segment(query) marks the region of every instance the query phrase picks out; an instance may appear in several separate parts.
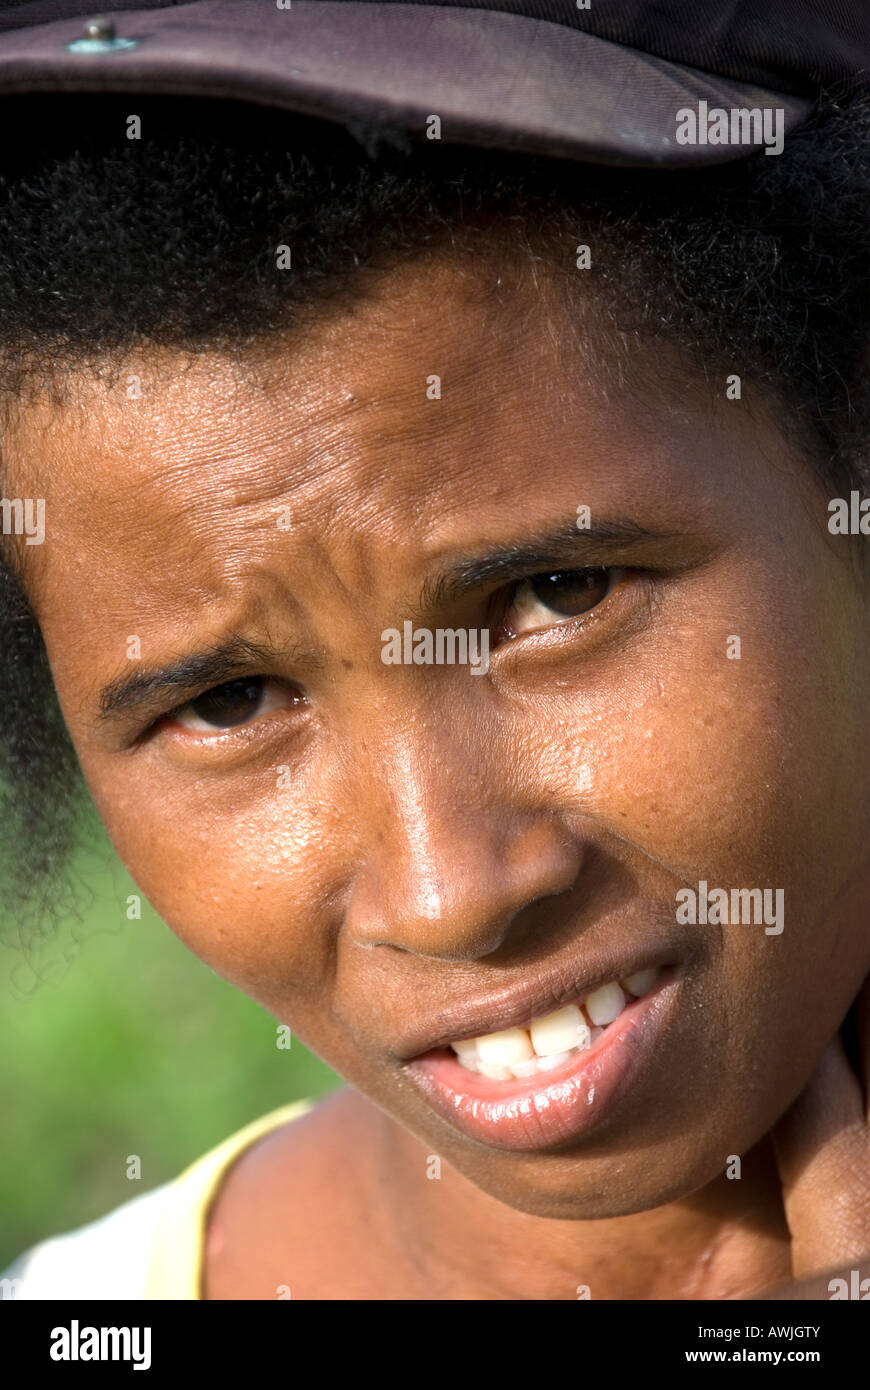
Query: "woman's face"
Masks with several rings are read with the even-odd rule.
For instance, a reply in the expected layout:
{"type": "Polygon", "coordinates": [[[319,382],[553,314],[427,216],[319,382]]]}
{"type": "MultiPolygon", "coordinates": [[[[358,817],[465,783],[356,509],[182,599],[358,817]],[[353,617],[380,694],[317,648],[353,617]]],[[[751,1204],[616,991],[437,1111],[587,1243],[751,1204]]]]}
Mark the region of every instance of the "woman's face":
{"type": "Polygon", "coordinates": [[[26,550],[27,579],[67,721],[93,796],[122,858],[157,911],[198,957],[265,1007],[349,1081],[476,1184],[512,1206],[548,1217],[600,1217],[640,1210],[699,1188],[765,1133],[802,1086],[868,970],[870,780],[868,602],[851,540],[828,533],[827,497],[746,379],[741,400],[727,399],[725,378],[653,345],[605,383],[593,327],[572,368],[568,331],[543,282],[519,281],[510,295],[437,259],[392,272],[352,310],[334,310],[247,369],[215,354],[189,362],[166,351],[136,355],[113,385],[82,379],[76,404],[26,406],[6,445],[17,494],[46,497],[46,544],[26,550]],[[431,1049],[527,1023],[609,982],[658,965],[658,985],[616,1020],[590,1053],[522,1081],[485,1079],[431,1049]],[[385,662],[386,632],[424,629],[490,633],[474,664],[385,662]],[[772,913],[764,922],[684,922],[677,893],[766,888],[772,913]],[[248,677],[213,701],[196,700],[215,685],[248,677]]]}

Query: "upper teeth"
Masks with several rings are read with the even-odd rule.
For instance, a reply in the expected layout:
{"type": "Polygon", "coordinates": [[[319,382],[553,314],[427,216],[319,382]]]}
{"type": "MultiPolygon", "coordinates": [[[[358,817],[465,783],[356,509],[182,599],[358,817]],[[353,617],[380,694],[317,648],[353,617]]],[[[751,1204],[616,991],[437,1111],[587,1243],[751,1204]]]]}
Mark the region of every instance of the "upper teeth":
{"type": "Polygon", "coordinates": [[[602,986],[588,995],[581,1005],[571,1003],[532,1021],[528,1028],[515,1027],[450,1044],[464,1067],[493,1079],[505,1080],[525,1076],[560,1065],[573,1050],[589,1048],[606,1026],[617,1018],[625,1006],[627,994],[640,998],[649,991],[659,974],[658,969],[650,969],[602,986]]]}

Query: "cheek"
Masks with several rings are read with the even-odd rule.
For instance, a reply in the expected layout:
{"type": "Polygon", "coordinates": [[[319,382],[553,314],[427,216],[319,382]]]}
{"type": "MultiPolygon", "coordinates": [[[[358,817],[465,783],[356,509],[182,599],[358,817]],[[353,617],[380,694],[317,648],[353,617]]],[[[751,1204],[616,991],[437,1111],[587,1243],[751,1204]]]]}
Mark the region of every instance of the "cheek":
{"type": "MultiPolygon", "coordinates": [[[[586,695],[573,755],[574,771],[592,782],[584,805],[601,824],[685,884],[704,878],[713,886],[782,888],[790,927],[795,936],[824,917],[844,881],[864,862],[870,831],[870,742],[867,738],[868,676],[859,665],[867,642],[854,595],[818,578],[813,588],[752,572],[681,600],[651,644],[655,656],[622,663],[619,671],[586,695]]],[[[571,728],[569,711],[560,714],[571,728]]]]}
{"type": "Polygon", "coordinates": [[[776,893],[781,892],[781,919],[686,926],[687,938],[704,939],[710,955],[695,992],[698,1062],[708,1024],[721,1020],[718,1091],[750,1128],[757,1128],[803,1084],[821,1049],[838,1026],[870,964],[865,905],[870,895],[870,764],[866,734],[867,678],[860,668],[863,639],[854,603],[843,600],[838,621],[832,623],[825,602],[767,592],[759,585],[757,606],[745,606],[738,617],[711,597],[698,617],[657,640],[655,661],[624,662],[598,684],[581,681],[549,711],[546,731],[527,753],[528,766],[547,767],[553,802],[572,807],[593,838],[633,872],[637,892],[649,902],[674,903],[680,887],[770,890],[769,907],[778,912],[776,893]],[[728,655],[735,635],[741,635],[740,659],[728,655]],[[767,1089],[762,1093],[750,1080],[763,1075],[767,1089]]]}
{"type": "Polygon", "coordinates": [[[194,784],[168,796],[165,783],[158,789],[141,781],[135,800],[109,781],[92,788],[96,804],[121,859],[156,911],[179,939],[216,972],[271,1011],[286,1010],[289,1001],[323,996],[331,955],[331,924],[326,869],[333,837],[315,807],[288,806],[286,792],[249,800],[230,778],[219,787],[194,784]]]}

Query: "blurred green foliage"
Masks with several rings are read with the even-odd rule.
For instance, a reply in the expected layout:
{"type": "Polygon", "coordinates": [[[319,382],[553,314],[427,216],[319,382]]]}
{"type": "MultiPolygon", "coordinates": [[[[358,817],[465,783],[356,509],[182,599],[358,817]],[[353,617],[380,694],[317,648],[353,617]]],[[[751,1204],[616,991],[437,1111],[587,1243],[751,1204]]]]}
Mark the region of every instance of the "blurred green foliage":
{"type": "Polygon", "coordinates": [[[294,1039],[288,1051],[276,1047],[277,1021],[191,955],[142,898],[142,920],[127,920],[127,897],[139,891],[108,846],[77,859],[81,919],[65,921],[34,957],[10,946],[0,947],[3,1036],[0,1093],[0,1270],[33,1243],[83,1224],[167,1180],[250,1120],[293,1099],[321,1094],[340,1084],[338,1077],[294,1039]],[[126,1178],[127,1155],[141,1156],[142,1179],[126,1178]]]}

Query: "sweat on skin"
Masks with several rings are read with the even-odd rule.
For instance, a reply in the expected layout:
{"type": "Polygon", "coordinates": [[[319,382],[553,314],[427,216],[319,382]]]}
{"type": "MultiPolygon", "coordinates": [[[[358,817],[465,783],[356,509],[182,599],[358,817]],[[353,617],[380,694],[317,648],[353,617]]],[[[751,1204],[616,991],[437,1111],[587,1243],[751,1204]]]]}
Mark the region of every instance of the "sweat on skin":
{"type": "MultiPolygon", "coordinates": [[[[269,1297],[286,1282],[297,1296],[417,1296],[569,1298],[580,1281],[597,1297],[724,1296],[791,1277],[789,1235],[769,1131],[804,1087],[866,974],[870,768],[866,599],[826,523],[825,498],[761,401],[727,402],[660,344],[609,390],[600,390],[592,351],[570,372],[538,285],[526,279],[503,305],[436,259],[391,273],[350,315],[324,318],[253,364],[143,350],[135,367],[145,386],[136,403],[103,382],[81,383],[87,409],[22,409],[6,451],[61,524],[26,555],[26,577],[64,711],[89,787],[122,859],[164,920],[200,958],[285,1023],[351,1084],[285,1134],[277,1133],[233,1168],[212,1217],[208,1297],[269,1297]],[[457,1038],[496,1001],[537,985],[612,981],[652,947],[669,969],[670,1021],[629,1089],[581,1140],[522,1153],[470,1141],[409,1082],[411,1062],[433,1031],[457,1038]],[[143,675],[240,634],[252,653],[225,674],[267,681],[267,711],[235,731],[194,732],[185,705],[203,691],[173,686],[105,717],[101,692],[130,674],[125,639],[139,635],[143,675]],[[704,877],[717,884],[776,883],[790,896],[789,931],[776,938],[674,922],[675,891],[704,877]],[[473,681],[460,665],[383,664],[379,634],[409,619],[418,627],[490,630],[489,670],[473,681]],[[534,577],[583,565],[617,576],[581,614],[559,615],[534,577]],[[532,571],[464,584],[461,579],[557,533],[532,571]],[[425,400],[424,381],[446,362],[441,401],[425,400]],[[723,1178],[728,1154],[745,1155],[740,1183],[723,1178]],[[342,1183],[330,1182],[337,1154],[356,1156],[342,1183]],[[441,1156],[443,1180],[427,1182],[425,1155],[441,1156]],[[725,658],[730,633],[741,633],[743,660],[725,658]],[[579,502],[590,505],[591,531],[574,526],[579,502]],[[372,1243],[364,1214],[378,1209],[380,1240],[372,1243]],[[663,1270],[663,1243],[682,1257],[663,1270]]],[[[862,1227],[851,1191],[843,1197],[853,1233],[862,1227]]]]}

